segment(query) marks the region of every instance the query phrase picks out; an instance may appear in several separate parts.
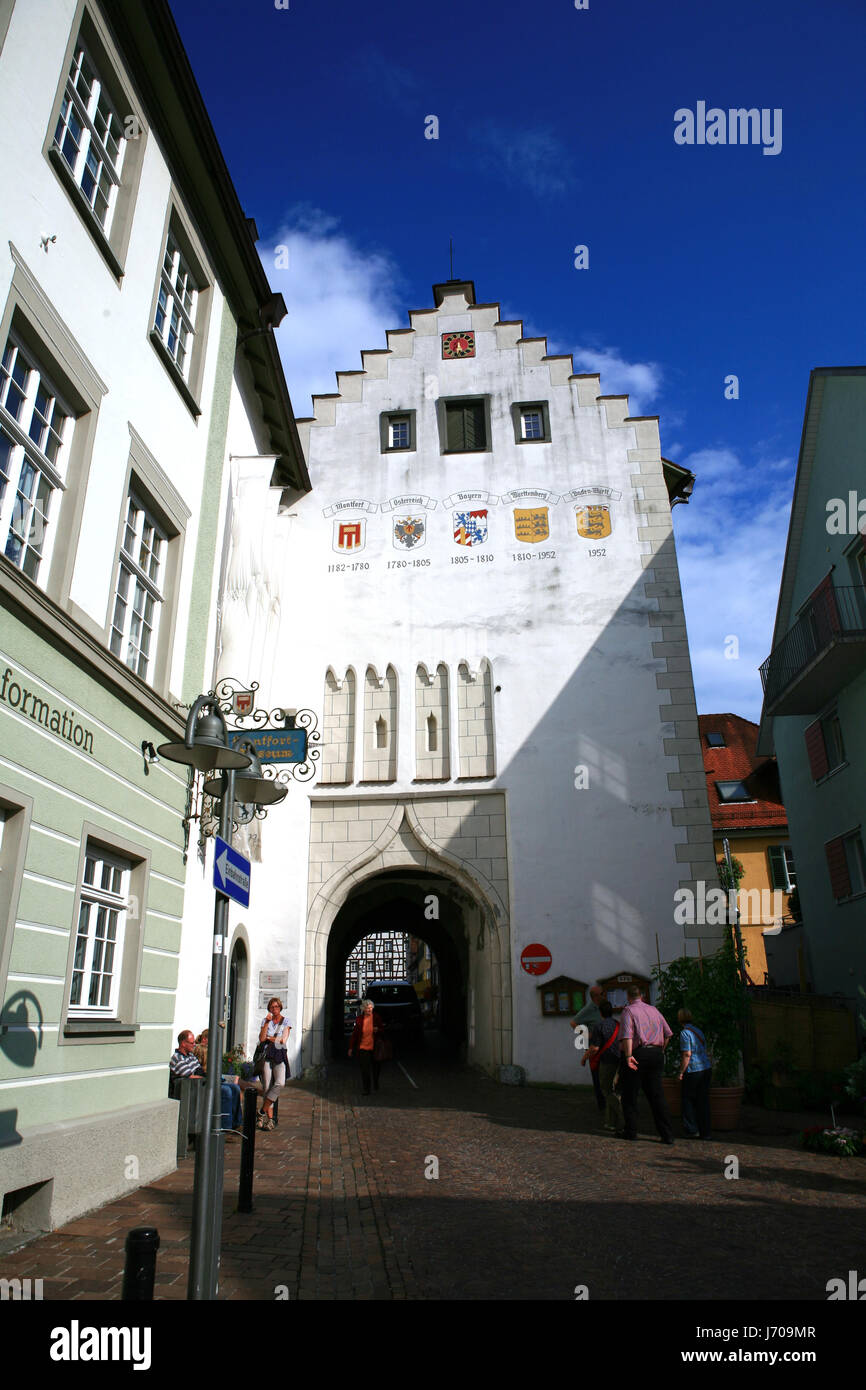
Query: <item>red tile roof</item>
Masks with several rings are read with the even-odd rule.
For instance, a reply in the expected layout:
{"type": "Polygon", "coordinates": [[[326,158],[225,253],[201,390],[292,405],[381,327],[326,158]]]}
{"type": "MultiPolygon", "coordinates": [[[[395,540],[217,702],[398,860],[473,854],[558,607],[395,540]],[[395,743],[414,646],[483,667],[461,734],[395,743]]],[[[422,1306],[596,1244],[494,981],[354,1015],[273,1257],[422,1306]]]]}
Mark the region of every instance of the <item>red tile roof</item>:
{"type": "Polygon", "coordinates": [[[699,715],[699,726],[712,825],[717,830],[772,829],[787,827],[787,817],[782,800],[776,759],[760,757],[756,752],[758,725],[742,717],[729,713],[699,715]],[[743,781],[755,800],[747,803],[721,803],[715,783],[720,781],[743,781]],[[710,732],[722,733],[726,747],[708,747],[706,735],[710,732]]]}

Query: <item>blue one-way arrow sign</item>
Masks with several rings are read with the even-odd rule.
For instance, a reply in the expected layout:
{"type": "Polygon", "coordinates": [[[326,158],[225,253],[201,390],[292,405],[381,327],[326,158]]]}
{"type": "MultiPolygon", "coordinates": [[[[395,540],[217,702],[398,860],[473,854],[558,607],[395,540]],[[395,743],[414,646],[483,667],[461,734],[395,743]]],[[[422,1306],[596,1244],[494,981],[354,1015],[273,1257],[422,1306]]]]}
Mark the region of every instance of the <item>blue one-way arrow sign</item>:
{"type": "Polygon", "coordinates": [[[245,908],[249,908],[250,892],[250,861],[217,835],[215,839],[214,873],[213,882],[217,890],[235,901],[245,908]]]}

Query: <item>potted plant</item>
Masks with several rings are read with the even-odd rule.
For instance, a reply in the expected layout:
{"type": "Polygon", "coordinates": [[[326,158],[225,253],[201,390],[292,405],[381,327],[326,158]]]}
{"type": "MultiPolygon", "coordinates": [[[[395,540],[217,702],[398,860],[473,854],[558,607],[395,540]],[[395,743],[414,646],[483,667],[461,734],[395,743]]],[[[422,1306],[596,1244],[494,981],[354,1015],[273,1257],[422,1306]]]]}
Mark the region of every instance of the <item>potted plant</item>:
{"type": "MultiPolygon", "coordinates": [[[[713,1129],[729,1130],[737,1127],[744,1088],[740,1082],[743,1028],[747,1015],[748,1003],[739,974],[733,942],[729,937],[715,954],[705,958],[685,957],[673,962],[664,970],[655,969],[654,973],[659,982],[659,1006],[673,1032],[679,1032],[678,1009],[687,1007],[704,1033],[713,1063],[713,1075],[711,1093],[711,1121],[713,1129]]],[[[678,1074],[678,1066],[671,1073],[678,1074]]]]}

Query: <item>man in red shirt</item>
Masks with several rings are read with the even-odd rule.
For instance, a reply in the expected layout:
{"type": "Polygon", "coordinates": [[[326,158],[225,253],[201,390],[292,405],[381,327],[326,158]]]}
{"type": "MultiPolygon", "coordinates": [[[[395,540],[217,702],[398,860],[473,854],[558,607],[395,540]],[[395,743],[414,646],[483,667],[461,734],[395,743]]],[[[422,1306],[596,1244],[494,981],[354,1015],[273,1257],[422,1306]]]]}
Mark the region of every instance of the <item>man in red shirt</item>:
{"type": "Polygon", "coordinates": [[[641,987],[631,984],[628,989],[628,1003],[620,1018],[620,1088],[625,1127],[621,1137],[631,1141],[637,1139],[637,1110],[639,1089],[643,1089],[651,1108],[655,1124],[663,1144],[670,1145],[674,1143],[673,1130],[662,1087],[664,1049],[673,1034],[666,1021],[657,1009],[643,1001],[641,987]]]}
{"type": "Polygon", "coordinates": [[[350,1057],[357,1045],[361,1071],[362,1085],[362,1094],[370,1095],[371,1071],[374,1090],[378,1090],[380,1063],[375,1056],[375,1043],[384,1031],[384,1022],[379,1014],[375,1010],[371,999],[363,999],[351,1038],[348,1053],[350,1057]]]}

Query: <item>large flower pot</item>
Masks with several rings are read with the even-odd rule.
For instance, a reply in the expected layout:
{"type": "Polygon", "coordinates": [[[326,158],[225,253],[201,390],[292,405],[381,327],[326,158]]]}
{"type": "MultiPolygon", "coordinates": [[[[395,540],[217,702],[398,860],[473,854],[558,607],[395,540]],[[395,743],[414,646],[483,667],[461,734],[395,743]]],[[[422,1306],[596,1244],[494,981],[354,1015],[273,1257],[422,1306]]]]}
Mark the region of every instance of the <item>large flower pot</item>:
{"type": "Polygon", "coordinates": [[[662,1086],[664,1098],[671,1117],[679,1117],[681,1113],[681,1083],[677,1077],[662,1077],[662,1086]]]}
{"type": "Polygon", "coordinates": [[[729,1131],[738,1129],[744,1086],[724,1087],[712,1086],[710,1092],[711,1127],[713,1131],[729,1131]]]}

